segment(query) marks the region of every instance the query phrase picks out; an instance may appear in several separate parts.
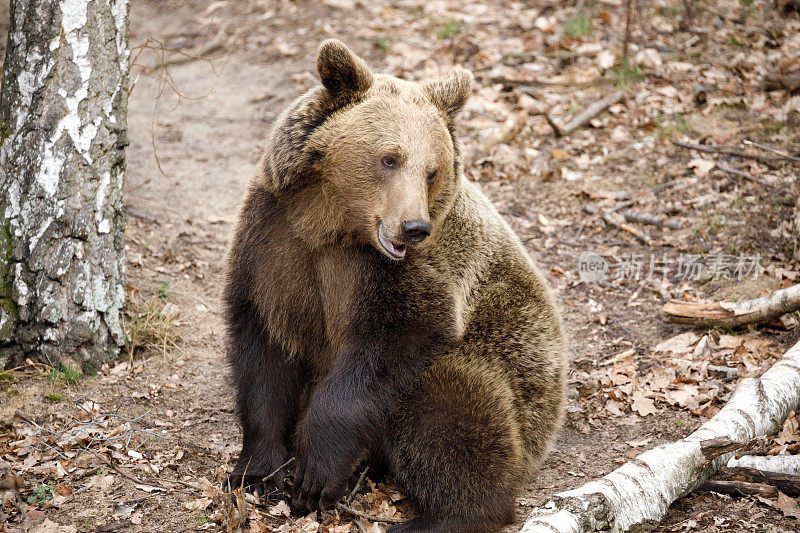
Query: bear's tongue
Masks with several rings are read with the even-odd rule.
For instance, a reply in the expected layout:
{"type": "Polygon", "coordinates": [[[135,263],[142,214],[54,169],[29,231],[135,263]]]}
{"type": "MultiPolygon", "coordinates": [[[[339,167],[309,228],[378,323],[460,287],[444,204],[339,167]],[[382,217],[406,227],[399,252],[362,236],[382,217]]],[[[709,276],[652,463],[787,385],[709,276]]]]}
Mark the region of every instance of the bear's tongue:
{"type": "Polygon", "coordinates": [[[393,257],[397,259],[400,259],[404,257],[406,252],[406,244],[395,244],[386,236],[382,222],[379,225],[377,233],[379,242],[388,253],[393,257]]]}

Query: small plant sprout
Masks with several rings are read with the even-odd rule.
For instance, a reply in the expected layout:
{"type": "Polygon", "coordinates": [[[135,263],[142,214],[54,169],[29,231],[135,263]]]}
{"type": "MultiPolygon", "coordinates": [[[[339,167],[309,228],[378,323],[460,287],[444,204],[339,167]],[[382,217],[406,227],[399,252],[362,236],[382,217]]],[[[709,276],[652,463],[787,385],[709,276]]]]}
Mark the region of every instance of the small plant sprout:
{"type": "Polygon", "coordinates": [[[68,365],[58,364],[50,367],[50,378],[51,382],[63,382],[68,385],[72,385],[78,382],[82,375],[81,370],[68,365]]]}
{"type": "Polygon", "coordinates": [[[53,485],[47,484],[43,484],[37,486],[32,489],[31,494],[26,500],[29,505],[41,505],[53,499],[53,492],[52,494],[53,485]]]}
{"type": "Polygon", "coordinates": [[[438,29],[436,33],[437,37],[441,40],[449,39],[463,31],[464,27],[462,23],[456,19],[451,17],[441,26],[438,29]]]}
{"type": "Polygon", "coordinates": [[[387,51],[390,45],[390,41],[388,37],[384,34],[380,34],[375,37],[373,42],[378,49],[382,51],[387,51]]]}
{"type": "Polygon", "coordinates": [[[588,12],[582,11],[574,17],[565,22],[563,28],[566,35],[573,38],[579,38],[587,36],[591,34],[593,30],[593,25],[591,16],[588,12]]]}
{"type": "Polygon", "coordinates": [[[625,89],[634,84],[644,80],[646,76],[638,65],[632,65],[628,59],[622,58],[612,70],[617,88],[621,89],[625,89]]]}
{"type": "Polygon", "coordinates": [[[54,403],[59,403],[63,400],[64,396],[63,394],[54,393],[50,393],[45,395],[45,399],[49,402],[54,403]]]}
{"type": "Polygon", "coordinates": [[[170,281],[166,280],[161,283],[157,295],[161,300],[169,298],[170,294],[169,289],[169,282],[170,281]]]}

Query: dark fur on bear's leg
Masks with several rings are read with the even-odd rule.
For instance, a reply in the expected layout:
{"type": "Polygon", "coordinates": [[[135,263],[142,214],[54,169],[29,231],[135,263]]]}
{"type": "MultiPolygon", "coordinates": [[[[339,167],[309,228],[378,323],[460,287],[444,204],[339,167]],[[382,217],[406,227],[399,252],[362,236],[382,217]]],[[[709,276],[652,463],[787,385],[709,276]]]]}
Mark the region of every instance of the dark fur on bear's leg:
{"type": "Polygon", "coordinates": [[[515,520],[515,495],[519,492],[524,478],[524,455],[514,415],[515,411],[513,394],[502,378],[502,372],[477,362],[471,362],[462,355],[441,357],[421,375],[403,397],[395,411],[394,429],[387,442],[387,450],[393,474],[418,507],[421,516],[390,529],[391,533],[412,532],[473,533],[498,531],[515,520]]]}
{"type": "Polygon", "coordinates": [[[232,490],[244,485],[260,486],[268,492],[286,490],[285,479],[289,465],[282,467],[290,458],[289,446],[290,435],[294,428],[291,424],[296,418],[303,385],[302,373],[298,362],[290,358],[280,349],[265,342],[260,324],[250,304],[236,301],[230,294],[228,300],[230,344],[229,351],[237,392],[237,404],[243,432],[243,444],[239,459],[223,488],[232,490]]]}

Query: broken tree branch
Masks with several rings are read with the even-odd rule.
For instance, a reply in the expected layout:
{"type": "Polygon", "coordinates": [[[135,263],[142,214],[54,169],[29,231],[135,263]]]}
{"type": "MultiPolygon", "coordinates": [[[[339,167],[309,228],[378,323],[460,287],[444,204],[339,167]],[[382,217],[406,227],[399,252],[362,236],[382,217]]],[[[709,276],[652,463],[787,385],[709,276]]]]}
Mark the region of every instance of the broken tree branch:
{"type": "Polygon", "coordinates": [[[747,445],[747,443],[733,441],[728,435],[705,440],[700,442],[701,447],[701,451],[707,460],[711,461],[720,455],[737,450],[747,445]]]}
{"type": "Polygon", "coordinates": [[[581,88],[587,88],[603,82],[602,78],[598,78],[586,81],[578,81],[555,79],[540,78],[528,79],[514,79],[501,76],[494,76],[487,79],[490,84],[501,84],[508,87],[534,87],[538,86],[549,87],[562,87],[567,86],[581,88]]]}
{"type": "Polygon", "coordinates": [[[627,223],[618,221],[614,215],[620,216],[618,214],[609,212],[604,212],[602,217],[605,222],[612,226],[632,234],[634,237],[645,245],[652,246],[654,242],[650,237],[650,236],[627,223]]]}
{"type": "Polygon", "coordinates": [[[592,119],[609,107],[621,101],[625,96],[625,92],[621,89],[612,94],[590,105],[582,112],[577,115],[569,122],[563,126],[559,126],[548,114],[545,114],[545,118],[555,132],[556,137],[561,137],[569,134],[582,127],[592,119]]]}
{"type": "Polygon", "coordinates": [[[743,143],[749,145],[751,145],[757,148],[768,151],[774,154],[780,158],[790,161],[796,162],[800,163],[800,158],[792,155],[782,150],[766,145],[756,142],[748,140],[744,140],[743,143]]]}
{"type": "Polygon", "coordinates": [[[699,491],[709,491],[736,496],[744,496],[751,495],[760,496],[766,498],[775,498],[778,494],[778,489],[771,485],[758,483],[730,480],[710,480],[697,489],[699,491]]]}
{"type": "Polygon", "coordinates": [[[727,466],[732,467],[750,468],[780,474],[800,476],[800,455],[775,455],[771,456],[747,455],[738,458],[734,458],[730,460],[727,466]]]}
{"type": "Polygon", "coordinates": [[[742,177],[748,180],[761,185],[769,187],[769,185],[766,181],[751,174],[744,171],[739,170],[733,167],[722,162],[715,162],[717,168],[726,174],[731,174],[742,177]]]}
{"type": "Polygon", "coordinates": [[[527,63],[533,62],[540,58],[557,59],[557,60],[566,59],[568,60],[580,57],[594,56],[598,54],[600,50],[591,48],[583,50],[540,50],[529,52],[512,52],[504,53],[502,57],[503,64],[510,66],[515,66],[527,63]]]}
{"type": "MultiPolygon", "coordinates": [[[[653,245],[654,241],[650,237],[650,236],[627,223],[625,223],[624,219],[620,214],[615,211],[621,206],[617,206],[617,208],[603,211],[601,214],[602,219],[611,226],[631,234],[643,243],[649,246],[653,245]]],[[[584,205],[583,208],[586,212],[593,215],[598,213],[597,207],[588,205],[584,205]]],[[[630,206],[626,201],[624,206],[630,206]]]]}
{"type": "Polygon", "coordinates": [[[627,222],[631,222],[666,227],[672,229],[678,229],[682,228],[683,224],[682,220],[668,218],[661,215],[646,213],[642,213],[628,210],[622,213],[627,222]]]}
{"type": "Polygon", "coordinates": [[[522,533],[579,533],[604,530],[624,531],[647,520],[661,520],[671,503],[701,485],[731,458],[728,452],[710,462],[702,452],[702,441],[726,436],[733,441],[746,442],[779,429],[790,412],[798,408],[800,401],[800,342],[787,352],[782,359],[760,377],[741,380],[736,390],[722,410],[687,437],[678,441],[660,446],[643,453],[608,475],[576,489],[558,494],[546,505],[531,512],[521,530],[522,533]]]}
{"type": "Polygon", "coordinates": [[[785,494],[795,497],[800,496],[800,476],[760,470],[760,469],[740,467],[725,467],[720,470],[719,476],[725,479],[770,485],[776,488],[785,494]]]}
{"type": "Polygon", "coordinates": [[[343,503],[340,502],[336,504],[337,508],[351,515],[359,517],[372,522],[379,522],[391,524],[398,524],[403,522],[405,520],[402,519],[386,517],[378,517],[358,510],[343,503]]]}
{"type": "Polygon", "coordinates": [[[772,156],[766,156],[759,154],[753,154],[732,148],[723,146],[696,144],[682,141],[672,140],[671,142],[675,145],[681,147],[707,153],[722,154],[741,158],[757,160],[774,169],[776,166],[771,162],[776,158],[772,156]]]}
{"type": "Polygon", "coordinates": [[[734,327],[749,324],[770,322],[784,314],[800,310],[800,285],[794,285],[785,289],[778,290],[767,296],[755,299],[738,302],[715,302],[711,303],[693,302],[686,302],[679,300],[672,300],[662,307],[668,321],[705,327],[720,326],[734,327]]]}
{"type": "Polygon", "coordinates": [[[213,39],[207,43],[195,53],[189,53],[178,50],[173,51],[180,55],[174,58],[164,59],[151,67],[154,72],[168,66],[184,64],[206,57],[224,48],[228,37],[229,25],[225,24],[219,30],[213,39]]]}

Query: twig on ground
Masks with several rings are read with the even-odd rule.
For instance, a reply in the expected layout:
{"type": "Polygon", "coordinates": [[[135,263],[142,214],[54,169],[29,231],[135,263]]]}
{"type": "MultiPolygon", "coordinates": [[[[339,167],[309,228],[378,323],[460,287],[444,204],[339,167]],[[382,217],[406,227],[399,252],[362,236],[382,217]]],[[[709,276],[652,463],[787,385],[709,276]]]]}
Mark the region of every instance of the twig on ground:
{"type": "Polygon", "coordinates": [[[696,150],[701,152],[728,155],[740,158],[749,159],[753,159],[763,163],[771,168],[776,168],[772,161],[776,159],[775,157],[749,153],[736,149],[724,146],[708,145],[696,144],[683,141],[671,140],[672,144],[683,148],[696,150]]]}
{"type": "Polygon", "coordinates": [[[501,76],[488,77],[486,81],[491,84],[501,84],[510,87],[534,87],[539,86],[562,87],[567,86],[571,87],[586,88],[602,82],[601,78],[581,82],[566,80],[557,80],[542,78],[538,78],[523,80],[514,79],[501,76]]]}
{"type": "Polygon", "coordinates": [[[607,108],[621,101],[625,96],[625,91],[619,90],[612,94],[592,104],[566,124],[560,127],[549,114],[545,114],[545,118],[555,132],[556,137],[561,137],[569,134],[580,128],[607,108]]]}
{"type": "MultiPolygon", "coordinates": [[[[654,242],[649,235],[640,231],[636,228],[624,222],[624,218],[615,211],[633,204],[625,201],[623,205],[601,212],[602,219],[608,224],[631,234],[646,245],[651,246],[654,242]]],[[[598,213],[598,208],[590,205],[584,205],[583,208],[586,212],[593,215],[598,213]]]]}
{"type": "Polygon", "coordinates": [[[367,465],[361,473],[357,482],[352,490],[345,500],[346,504],[350,504],[360,489],[364,482],[369,468],[367,465]]]}
{"type": "MultiPolygon", "coordinates": [[[[108,467],[126,479],[134,483],[134,484],[153,488],[167,492],[178,492],[186,494],[193,494],[193,492],[187,491],[173,487],[168,487],[154,482],[142,480],[126,472],[92,450],[88,449],[81,450],[96,457],[108,467]]],[[[199,487],[180,480],[166,480],[164,481],[172,482],[199,490],[199,487]]]]}
{"type": "Polygon", "coordinates": [[[632,197],[632,192],[629,190],[607,191],[599,190],[593,190],[588,187],[582,188],[582,192],[593,199],[612,199],[616,201],[630,200],[632,197]]]}
{"type": "Polygon", "coordinates": [[[731,174],[742,177],[748,180],[763,186],[769,187],[770,185],[764,180],[744,171],[739,170],[733,167],[722,162],[716,162],[716,167],[726,174],[731,174]]]}
{"type": "Polygon", "coordinates": [[[398,524],[403,522],[405,520],[402,519],[386,517],[378,517],[358,510],[346,504],[339,502],[335,506],[341,510],[352,515],[365,519],[371,522],[379,522],[393,524],[398,524]]]}
{"type": "Polygon", "coordinates": [[[296,458],[292,457],[272,472],[266,476],[262,478],[262,482],[268,481],[269,480],[277,474],[280,470],[284,468],[293,462],[296,458]]]}
{"type": "Polygon", "coordinates": [[[716,326],[723,326],[734,327],[743,325],[769,322],[785,314],[800,310],[800,284],[776,291],[765,297],[739,302],[715,302],[711,303],[695,302],[686,302],[679,300],[673,300],[664,305],[663,310],[668,321],[705,327],[716,326]]]}
{"type": "Polygon", "coordinates": [[[132,207],[126,205],[125,210],[127,214],[136,218],[150,222],[158,225],[159,223],[157,218],[144,212],[132,207]]]}
{"type": "Polygon", "coordinates": [[[219,30],[213,39],[203,46],[195,53],[190,54],[179,50],[172,50],[180,54],[179,57],[168,59],[162,58],[160,62],[150,67],[154,72],[168,66],[184,64],[201,59],[215,52],[224,48],[228,35],[229,24],[224,24],[219,30]]]}
{"type": "Polygon", "coordinates": [[[598,54],[600,50],[596,49],[587,49],[585,50],[552,50],[550,51],[540,50],[529,52],[508,52],[503,54],[502,59],[503,64],[510,66],[514,66],[535,61],[539,58],[558,59],[565,59],[567,60],[582,57],[594,56],[598,54]]]}
{"type": "Polygon", "coordinates": [[[779,157],[786,160],[796,162],[800,162],[800,158],[792,155],[782,150],[777,149],[773,147],[752,141],[748,140],[744,140],[743,143],[747,145],[751,145],[757,148],[768,151],[775,154],[779,157]]]}
{"type": "Polygon", "coordinates": [[[647,213],[642,213],[628,210],[622,213],[627,222],[632,222],[666,227],[672,229],[679,229],[683,227],[683,221],[676,219],[672,219],[659,215],[647,213]]]}
{"type": "Polygon", "coordinates": [[[654,242],[650,236],[627,223],[618,221],[614,215],[620,216],[617,213],[605,212],[602,215],[603,220],[610,225],[629,233],[642,243],[648,246],[652,246],[654,242]]]}

